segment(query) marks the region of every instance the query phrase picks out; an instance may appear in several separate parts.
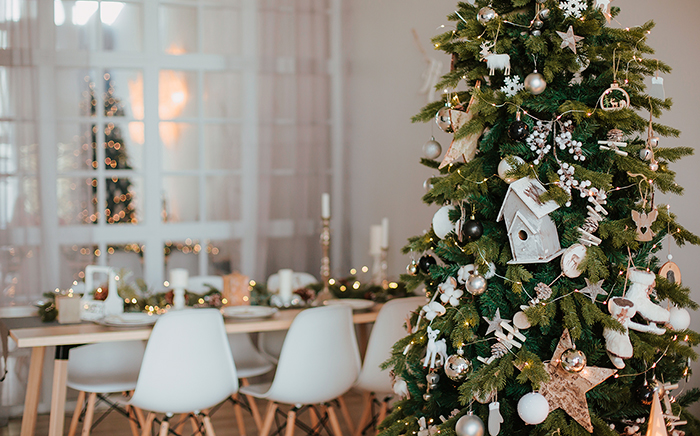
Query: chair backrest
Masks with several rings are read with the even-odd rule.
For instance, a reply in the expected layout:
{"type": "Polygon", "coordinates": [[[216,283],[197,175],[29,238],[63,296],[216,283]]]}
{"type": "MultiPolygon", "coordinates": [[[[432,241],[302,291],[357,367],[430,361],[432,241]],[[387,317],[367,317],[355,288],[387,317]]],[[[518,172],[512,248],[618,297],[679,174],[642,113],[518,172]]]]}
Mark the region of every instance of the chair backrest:
{"type": "Polygon", "coordinates": [[[287,330],[280,330],[276,331],[262,332],[258,333],[258,339],[257,343],[259,351],[270,361],[276,364],[278,362],[282,347],[287,334],[287,330]]]}
{"type": "Polygon", "coordinates": [[[390,356],[393,345],[407,334],[403,326],[406,316],[410,313],[426,303],[426,297],[417,297],[403,298],[391,300],[384,304],[378,315],[371,332],[362,368],[356,386],[367,391],[386,393],[391,393],[392,389],[389,371],[382,371],[380,365],[387,360],[390,356]]]}
{"type": "Polygon", "coordinates": [[[213,287],[223,293],[224,282],[222,276],[211,276],[193,276],[188,278],[188,283],[187,290],[191,292],[200,293],[204,293],[210,290],[207,284],[213,287]]]}
{"type": "Polygon", "coordinates": [[[350,307],[338,305],[308,309],[301,312],[295,317],[284,341],[275,375],[267,396],[269,400],[290,404],[314,404],[326,402],[338,397],[350,389],[354,383],[360,370],[360,359],[350,307]]]}
{"type": "Polygon", "coordinates": [[[239,390],[235,366],[232,356],[221,313],[216,309],[186,309],[167,313],[158,319],[149,338],[136,387],[131,404],[146,410],[164,413],[184,413],[201,410],[215,405],[239,390]]]}
{"type": "Polygon", "coordinates": [[[93,377],[97,380],[103,377],[119,380],[124,376],[138,373],[138,369],[141,365],[145,349],[145,342],[140,341],[124,341],[89,344],[72,349],[69,354],[68,371],[67,377],[70,385],[70,381],[75,378],[88,379],[93,377]]]}

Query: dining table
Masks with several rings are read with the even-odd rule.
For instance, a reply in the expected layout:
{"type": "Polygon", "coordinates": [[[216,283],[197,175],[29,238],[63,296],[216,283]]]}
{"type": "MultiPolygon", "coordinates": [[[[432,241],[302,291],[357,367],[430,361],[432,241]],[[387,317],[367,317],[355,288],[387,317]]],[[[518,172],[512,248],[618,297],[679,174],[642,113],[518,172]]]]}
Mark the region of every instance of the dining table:
{"type": "MultiPolygon", "coordinates": [[[[18,348],[31,348],[31,353],[26,394],[20,436],[31,436],[35,434],[42,381],[43,377],[42,370],[47,347],[55,346],[54,366],[49,424],[49,436],[58,436],[63,434],[67,388],[66,383],[70,348],[86,344],[135,340],[148,340],[153,325],[122,327],[105,326],[94,322],[84,321],[76,324],[42,323],[37,316],[29,318],[12,318],[0,319],[1,326],[15,342],[18,348]]],[[[290,327],[294,318],[303,308],[281,309],[270,317],[259,319],[234,319],[225,317],[225,325],[227,333],[249,333],[286,330],[290,327]]],[[[368,310],[353,311],[353,321],[358,327],[358,342],[362,350],[366,345],[369,335],[369,325],[375,321],[382,304],[376,304],[368,310]]]]}

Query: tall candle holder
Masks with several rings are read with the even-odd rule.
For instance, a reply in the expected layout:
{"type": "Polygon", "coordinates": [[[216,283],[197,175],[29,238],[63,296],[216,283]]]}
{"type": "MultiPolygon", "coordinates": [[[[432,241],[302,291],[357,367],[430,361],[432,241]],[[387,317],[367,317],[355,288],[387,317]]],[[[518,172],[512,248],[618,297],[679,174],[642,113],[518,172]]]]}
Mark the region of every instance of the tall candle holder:
{"type": "Polygon", "coordinates": [[[326,300],[331,299],[332,295],[329,288],[330,274],[330,244],[331,240],[330,223],[330,217],[322,217],[322,229],[320,237],[320,241],[322,250],[322,255],[320,272],[323,284],[323,289],[317,296],[315,300],[315,304],[321,304],[326,300]]]}
{"type": "Polygon", "coordinates": [[[384,290],[388,289],[388,260],[387,262],[388,254],[388,247],[382,247],[380,255],[380,279],[379,283],[384,290]]]}

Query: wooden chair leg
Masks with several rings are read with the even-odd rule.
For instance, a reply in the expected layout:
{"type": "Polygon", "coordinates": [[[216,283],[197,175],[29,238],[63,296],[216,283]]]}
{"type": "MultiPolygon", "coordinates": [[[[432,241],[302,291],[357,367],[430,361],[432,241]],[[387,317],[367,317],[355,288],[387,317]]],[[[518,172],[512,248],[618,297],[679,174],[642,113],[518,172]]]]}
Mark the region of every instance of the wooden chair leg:
{"type": "Polygon", "coordinates": [[[233,405],[235,418],[237,423],[238,429],[240,436],[246,436],[245,426],[245,422],[243,416],[242,409],[239,403],[239,394],[232,394],[233,401],[233,405]]]}
{"type": "Polygon", "coordinates": [[[189,416],[189,414],[180,414],[180,418],[177,425],[175,426],[174,431],[174,432],[178,434],[182,434],[182,430],[184,426],[188,420],[189,416]]]}
{"type": "Polygon", "coordinates": [[[68,436],[75,436],[75,435],[79,421],[80,416],[85,403],[85,399],[86,393],[83,391],[79,391],[76,406],[70,425],[69,429],[68,436]]]}
{"type": "Polygon", "coordinates": [[[201,414],[206,436],[215,436],[214,428],[213,428],[209,414],[207,409],[207,411],[203,411],[201,414]]]}
{"type": "Polygon", "coordinates": [[[285,431],[285,436],[293,436],[294,434],[294,429],[296,422],[296,410],[297,409],[294,408],[290,409],[287,415],[287,419],[285,431]]]}
{"type": "Polygon", "coordinates": [[[127,404],[125,408],[127,413],[132,434],[132,436],[139,436],[139,425],[138,420],[134,411],[134,407],[128,404],[127,404]]]}
{"type": "Polygon", "coordinates": [[[374,395],[372,392],[366,391],[363,394],[363,411],[354,434],[356,436],[362,436],[362,432],[365,427],[370,422],[371,418],[371,412],[374,395]]]}
{"type": "Polygon", "coordinates": [[[332,405],[328,405],[327,407],[327,411],[329,418],[330,424],[334,434],[334,436],[342,436],[343,434],[336,414],[334,409],[332,405]]]}
{"type": "Polygon", "coordinates": [[[151,412],[149,412],[145,420],[144,419],[144,424],[142,428],[141,436],[151,436],[151,432],[153,421],[155,418],[155,413],[151,412]]]}
{"type": "Polygon", "coordinates": [[[375,427],[376,428],[378,429],[379,425],[386,418],[388,406],[388,402],[385,400],[381,402],[380,412],[379,410],[378,420],[375,427]]]}
{"type": "Polygon", "coordinates": [[[269,436],[270,431],[273,423],[275,415],[278,406],[275,402],[269,401],[268,408],[262,428],[260,432],[260,436],[269,436]]]}
{"type": "MultiPolygon", "coordinates": [[[[255,398],[249,395],[245,395],[248,402],[257,430],[260,431],[262,427],[262,419],[258,407],[256,403],[255,398]]],[[[247,379],[243,378],[241,381],[242,386],[248,386],[249,384],[247,379]]]]}
{"type": "Polygon", "coordinates": [[[309,411],[310,421],[312,429],[314,429],[318,426],[319,422],[319,418],[316,407],[312,405],[309,409],[309,411]]]}
{"type": "Polygon", "coordinates": [[[146,423],[146,419],[143,414],[143,411],[139,408],[138,407],[132,406],[140,426],[142,428],[144,427],[146,423]]]}
{"type": "Polygon", "coordinates": [[[348,409],[342,395],[337,398],[340,407],[340,411],[343,416],[343,418],[351,435],[355,432],[353,422],[348,409]]]}
{"type": "Polygon", "coordinates": [[[81,436],[89,436],[94,416],[95,405],[97,396],[95,392],[89,394],[83,425],[81,436]]]}
{"type": "Polygon", "coordinates": [[[159,431],[159,436],[166,436],[168,435],[169,427],[169,417],[165,416],[161,423],[159,431]]]}
{"type": "Polygon", "coordinates": [[[193,414],[190,414],[190,421],[192,428],[193,432],[193,436],[197,435],[201,435],[199,422],[197,417],[193,414]]]}

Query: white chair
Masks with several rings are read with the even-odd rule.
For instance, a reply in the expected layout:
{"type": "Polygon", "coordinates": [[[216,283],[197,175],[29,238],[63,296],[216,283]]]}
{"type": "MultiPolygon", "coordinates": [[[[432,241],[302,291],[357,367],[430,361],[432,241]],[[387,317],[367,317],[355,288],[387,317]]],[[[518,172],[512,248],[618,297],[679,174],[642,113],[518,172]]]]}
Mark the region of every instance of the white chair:
{"type": "Polygon", "coordinates": [[[287,330],[278,330],[280,331],[259,332],[257,344],[259,351],[266,359],[275,364],[278,362],[282,347],[287,334],[287,330]]]}
{"type": "MultiPolygon", "coordinates": [[[[360,368],[360,357],[355,335],[351,309],[346,306],[329,306],[304,310],[295,317],[285,339],[272,383],[253,385],[241,388],[241,392],[259,398],[268,400],[269,404],[260,436],[268,436],[280,403],[295,405],[287,414],[285,436],[293,436],[297,415],[304,407],[327,403],[347,392],[355,382],[360,368]]],[[[325,412],[321,424],[329,421],[333,432],[338,436],[342,434],[335,410],[330,404],[325,404],[325,412]]]]}
{"type": "MultiPolygon", "coordinates": [[[[126,341],[91,344],[82,346],[72,349],[69,354],[66,386],[79,391],[76,407],[69,429],[68,436],[74,436],[81,416],[84,412],[82,435],[89,436],[92,427],[96,403],[98,399],[107,402],[114,408],[116,404],[107,398],[105,394],[120,393],[127,393],[135,389],[138,376],[145,349],[144,341],[126,341]]],[[[137,424],[140,411],[133,410],[128,404],[125,412],[130,419],[132,433],[137,436],[138,432],[137,424]]]]}
{"type": "MultiPolygon", "coordinates": [[[[155,413],[165,413],[165,419],[161,422],[160,435],[167,435],[169,428],[169,419],[174,414],[187,414],[196,433],[200,429],[200,416],[207,436],[215,436],[207,410],[236,393],[238,389],[238,380],[221,313],[215,309],[186,309],[167,313],[157,320],[147,344],[138,380],[132,397],[128,404],[150,412],[142,426],[142,435],[150,435],[155,413]]],[[[179,423],[184,426],[185,418],[179,423]]]]}
{"type": "Polygon", "coordinates": [[[390,358],[392,347],[399,340],[408,334],[403,326],[406,318],[410,313],[426,303],[426,298],[421,296],[391,300],[384,304],[378,315],[371,332],[362,368],[355,387],[364,391],[363,400],[363,411],[355,435],[359,436],[383,421],[387,414],[388,402],[391,398],[392,386],[389,372],[381,370],[380,365],[390,358]],[[374,412],[374,406],[379,406],[379,413],[374,412]],[[379,395],[384,398],[382,402],[377,399],[379,395]]]}
{"type": "MultiPolygon", "coordinates": [[[[238,377],[241,381],[241,385],[245,386],[249,384],[248,379],[268,373],[274,368],[273,364],[256,349],[249,334],[245,333],[228,335],[229,344],[233,355],[238,377]]],[[[223,276],[196,276],[188,278],[188,291],[202,293],[208,291],[210,286],[220,291],[223,291],[223,276]]],[[[247,404],[243,405],[250,410],[258,430],[262,427],[262,420],[254,397],[246,396],[247,404]]],[[[245,436],[245,427],[240,408],[242,404],[238,401],[237,394],[233,394],[232,398],[240,436],[245,436]]]]}

